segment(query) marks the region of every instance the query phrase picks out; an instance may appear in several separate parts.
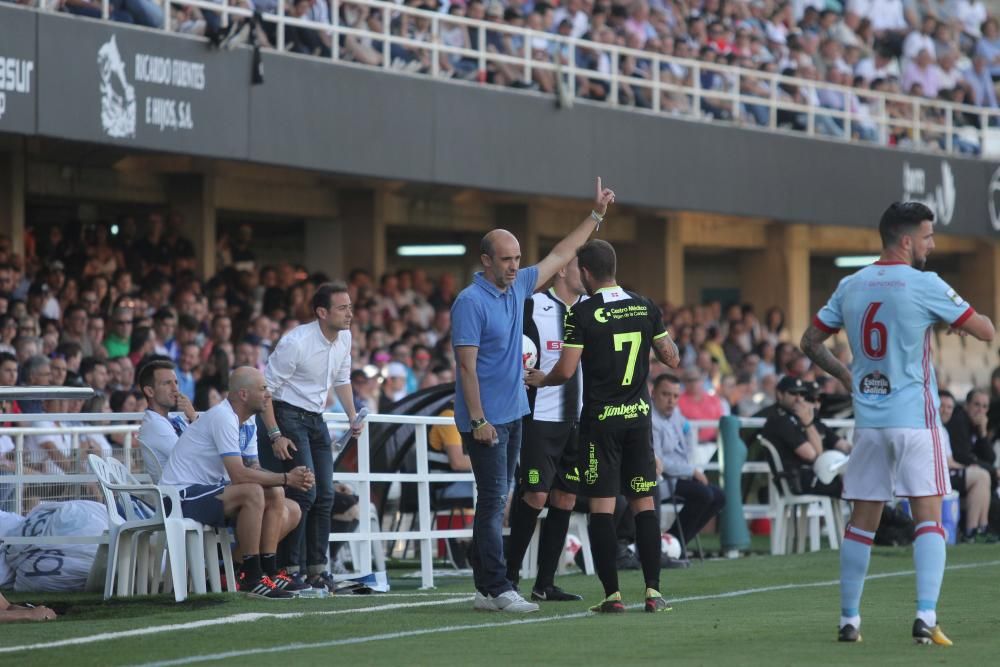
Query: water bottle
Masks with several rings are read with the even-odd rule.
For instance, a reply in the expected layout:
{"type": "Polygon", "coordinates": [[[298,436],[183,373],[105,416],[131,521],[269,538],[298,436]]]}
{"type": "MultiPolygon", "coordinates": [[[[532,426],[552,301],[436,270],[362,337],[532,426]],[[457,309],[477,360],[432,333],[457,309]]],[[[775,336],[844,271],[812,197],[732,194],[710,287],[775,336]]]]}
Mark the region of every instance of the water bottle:
{"type": "Polygon", "coordinates": [[[325,587],[315,587],[309,590],[304,590],[299,592],[299,597],[306,599],[322,599],[329,596],[329,590],[325,587]]]}

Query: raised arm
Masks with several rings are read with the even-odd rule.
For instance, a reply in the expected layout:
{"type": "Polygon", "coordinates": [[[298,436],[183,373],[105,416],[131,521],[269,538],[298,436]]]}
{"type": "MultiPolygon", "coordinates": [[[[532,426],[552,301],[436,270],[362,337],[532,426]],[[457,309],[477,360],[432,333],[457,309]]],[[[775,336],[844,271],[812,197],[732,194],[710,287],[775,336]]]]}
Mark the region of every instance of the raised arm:
{"type": "Polygon", "coordinates": [[[818,329],[813,323],[808,328],[801,339],[800,346],[804,353],[818,366],[841,382],[845,389],[852,392],[852,378],[850,370],[834,356],[830,350],[824,344],[831,334],[818,329]]]}
{"type": "Polygon", "coordinates": [[[596,194],[593,213],[579,223],[576,229],[558,243],[546,257],[537,264],[538,272],[535,289],[539,289],[551,279],[558,271],[572,260],[578,248],[586,242],[592,232],[596,230],[607,211],[608,205],[614,202],[615,196],[614,191],[602,187],[602,179],[598,177],[596,183],[596,194]]]}

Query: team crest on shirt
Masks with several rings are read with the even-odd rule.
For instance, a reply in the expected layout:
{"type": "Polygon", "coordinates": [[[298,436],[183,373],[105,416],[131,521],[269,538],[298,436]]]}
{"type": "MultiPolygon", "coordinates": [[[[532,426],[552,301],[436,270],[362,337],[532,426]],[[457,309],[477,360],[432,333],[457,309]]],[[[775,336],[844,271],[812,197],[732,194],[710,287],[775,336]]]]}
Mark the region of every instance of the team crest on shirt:
{"type": "Polygon", "coordinates": [[[966,301],[953,289],[949,289],[947,293],[947,297],[954,303],[958,306],[961,306],[966,301]]]}
{"type": "Polygon", "coordinates": [[[859,384],[859,392],[863,395],[869,398],[880,399],[888,397],[891,392],[891,385],[889,379],[878,371],[874,372],[863,377],[859,384]]]}

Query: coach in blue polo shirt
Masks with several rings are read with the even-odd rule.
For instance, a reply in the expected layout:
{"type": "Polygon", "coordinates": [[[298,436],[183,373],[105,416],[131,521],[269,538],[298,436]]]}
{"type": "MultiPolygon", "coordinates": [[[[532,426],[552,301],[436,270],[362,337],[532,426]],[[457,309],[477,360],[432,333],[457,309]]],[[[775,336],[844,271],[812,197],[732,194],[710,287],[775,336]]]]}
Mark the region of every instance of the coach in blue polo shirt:
{"type": "Polygon", "coordinates": [[[574,258],[576,251],[600,225],[609,204],[614,201],[614,192],[603,187],[598,177],[594,210],[536,266],[520,269],[521,252],[517,239],[506,230],[496,229],[484,235],[481,244],[481,261],[485,270],[476,274],[472,284],[460,293],[452,307],[452,341],[458,366],[455,408],[455,422],[470,458],[477,485],[477,500],[471,556],[476,589],[474,608],[480,610],[518,612],[537,611],[538,605],[522,599],[507,577],[502,542],[503,513],[519,454],[521,438],[521,418],[529,412],[523,377],[522,350],[524,300],[574,258]]]}

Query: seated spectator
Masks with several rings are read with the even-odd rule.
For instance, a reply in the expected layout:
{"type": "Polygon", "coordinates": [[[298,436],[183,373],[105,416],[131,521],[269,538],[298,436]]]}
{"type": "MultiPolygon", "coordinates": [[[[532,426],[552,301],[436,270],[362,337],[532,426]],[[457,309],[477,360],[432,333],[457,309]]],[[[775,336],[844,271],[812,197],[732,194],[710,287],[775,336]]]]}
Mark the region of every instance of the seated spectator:
{"type": "MultiPolygon", "coordinates": [[[[34,422],[34,427],[51,431],[47,433],[26,435],[24,441],[25,463],[43,474],[60,475],[76,471],[73,459],[72,438],[62,428],[67,425],[55,420],[34,422]]],[[[42,402],[46,413],[56,414],[64,411],[64,402],[60,400],[47,400],[42,402]]]]}
{"type": "MultiPolygon", "coordinates": [[[[81,445],[102,457],[112,456],[113,452],[113,446],[111,441],[104,433],[89,433],[80,435],[81,445]]],[[[106,395],[98,393],[82,402],[79,410],[73,410],[67,409],[68,412],[78,412],[90,414],[112,413],[111,409],[106,395]]],[[[77,422],[74,425],[91,426],[107,425],[111,422],[95,421],[77,422]]],[[[76,382],[83,386],[82,381],[78,378],[76,382]]]]}
{"type": "MultiPolygon", "coordinates": [[[[719,420],[724,414],[722,403],[716,395],[707,393],[705,383],[707,376],[698,368],[685,369],[683,376],[684,392],[679,399],[678,406],[683,417],[691,421],[704,420],[719,420]]],[[[698,443],[715,442],[718,431],[716,427],[703,427],[698,430],[698,443]]]]}
{"type": "MultiPolygon", "coordinates": [[[[659,513],[660,501],[668,499],[672,495],[682,500],[684,506],[669,532],[683,543],[694,538],[710,520],[720,513],[725,504],[725,496],[720,488],[709,483],[704,473],[691,464],[691,450],[688,437],[690,426],[677,407],[681,395],[678,377],[666,373],[658,376],[654,381],[652,396],[652,442],[658,470],[667,483],[657,485],[658,498],[656,508],[659,513]]],[[[683,552],[680,559],[687,558],[683,552]]]]}
{"type": "Polygon", "coordinates": [[[94,357],[87,357],[82,360],[80,364],[80,376],[86,384],[97,392],[103,393],[107,390],[110,380],[107,363],[94,357]]]}
{"type": "MultiPolygon", "coordinates": [[[[472,468],[469,456],[463,450],[461,437],[455,424],[432,426],[428,435],[428,467],[433,472],[470,472],[472,468]]],[[[469,481],[456,481],[450,483],[431,485],[437,487],[434,494],[440,499],[473,499],[473,483],[469,481]]],[[[454,406],[450,405],[437,416],[454,417],[454,406]]]]}
{"type": "Polygon", "coordinates": [[[407,393],[406,385],[409,373],[405,365],[399,362],[389,362],[386,368],[379,401],[378,410],[381,413],[387,413],[393,404],[405,397],[407,393]]]}
{"type": "Polygon", "coordinates": [[[116,308],[113,312],[111,318],[111,333],[104,336],[103,345],[106,350],[109,360],[128,355],[132,335],[133,321],[133,311],[129,308],[116,308]]]}
{"type": "MultiPolygon", "coordinates": [[[[50,359],[40,355],[36,355],[27,359],[22,366],[22,372],[27,386],[46,387],[51,385],[52,372],[50,359]]],[[[39,413],[43,412],[42,400],[30,399],[18,401],[19,408],[22,413],[39,413]]]]}
{"type": "Polygon", "coordinates": [[[821,483],[813,471],[813,463],[820,454],[829,449],[836,449],[849,453],[851,446],[818,418],[817,397],[813,396],[813,386],[799,378],[784,376],[777,385],[777,405],[773,414],[768,417],[760,434],[774,446],[778,453],[791,488],[796,493],[826,495],[839,498],[842,492],[842,478],[838,477],[828,484],[821,483]]]}
{"type": "Polygon", "coordinates": [[[194,343],[188,343],[182,346],[180,357],[177,364],[176,372],[178,380],[179,389],[189,400],[193,402],[195,398],[197,379],[195,373],[198,371],[200,362],[200,348],[194,343]]]}
{"type": "Polygon", "coordinates": [[[950,401],[953,415],[946,423],[942,412],[942,420],[948,433],[954,459],[958,463],[966,466],[977,465],[990,473],[992,483],[996,487],[996,455],[993,448],[995,434],[990,431],[988,426],[989,397],[986,391],[974,388],[968,393],[964,408],[957,405],[953,395],[946,391],[939,391],[940,398],[950,401]]]}
{"type": "Polygon", "coordinates": [[[12,353],[6,352],[0,352],[0,386],[16,386],[18,374],[18,363],[16,358],[12,353]]]}
{"type": "Polygon", "coordinates": [[[272,599],[286,599],[294,596],[287,589],[292,580],[277,569],[276,554],[278,542],[298,525],[301,515],[297,504],[286,499],[283,490],[284,485],[307,492],[316,482],[308,468],[300,466],[287,473],[274,473],[263,470],[258,463],[256,438],[241,438],[241,425],[253,421],[270,399],[262,373],[256,369],[239,368],[231,376],[229,398],[204,414],[179,437],[163,472],[162,483],[180,487],[183,516],[217,527],[225,527],[229,521],[235,520],[238,555],[242,556],[239,577],[239,589],[254,596],[272,599]]]}
{"type": "Polygon", "coordinates": [[[148,405],[137,437],[152,453],[157,458],[155,462],[148,459],[150,454],[144,449],[142,453],[147,472],[155,470],[162,471],[166,464],[177,440],[184,431],[197,417],[194,407],[184,394],[180,392],[174,365],[166,360],[149,361],[140,371],[139,380],[140,391],[145,395],[148,405]],[[169,414],[178,411],[182,412],[184,416],[169,414]]]}
{"type": "Polygon", "coordinates": [[[964,528],[960,539],[964,542],[997,542],[997,537],[989,531],[989,513],[992,487],[990,473],[978,464],[964,464],[957,462],[954,458],[947,426],[955,417],[956,404],[953,396],[948,391],[939,391],[940,403],[940,418],[946,428],[943,432],[944,446],[952,489],[958,493],[964,502],[964,528]]]}

